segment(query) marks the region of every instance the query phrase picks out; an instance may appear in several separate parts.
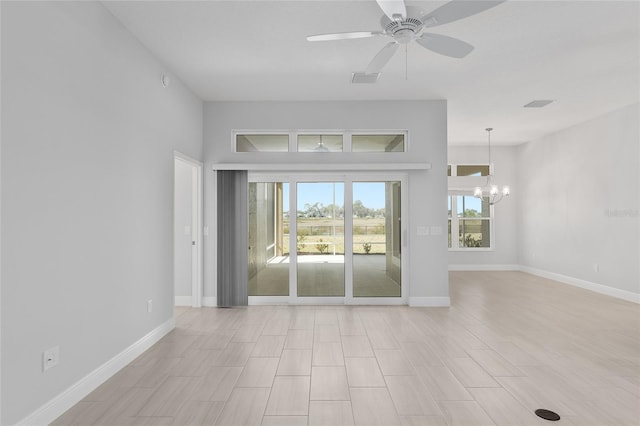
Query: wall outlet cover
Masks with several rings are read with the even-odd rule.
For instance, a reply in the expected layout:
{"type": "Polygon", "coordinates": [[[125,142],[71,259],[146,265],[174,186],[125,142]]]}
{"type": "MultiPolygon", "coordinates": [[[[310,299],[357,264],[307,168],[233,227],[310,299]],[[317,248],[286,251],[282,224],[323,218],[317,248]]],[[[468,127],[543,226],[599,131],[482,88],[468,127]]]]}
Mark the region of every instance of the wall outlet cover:
{"type": "Polygon", "coordinates": [[[43,354],[43,372],[59,364],[59,345],[51,348],[44,351],[43,354]]]}
{"type": "Polygon", "coordinates": [[[417,235],[420,236],[428,236],[429,234],[429,228],[425,226],[418,226],[417,229],[417,235]]]}

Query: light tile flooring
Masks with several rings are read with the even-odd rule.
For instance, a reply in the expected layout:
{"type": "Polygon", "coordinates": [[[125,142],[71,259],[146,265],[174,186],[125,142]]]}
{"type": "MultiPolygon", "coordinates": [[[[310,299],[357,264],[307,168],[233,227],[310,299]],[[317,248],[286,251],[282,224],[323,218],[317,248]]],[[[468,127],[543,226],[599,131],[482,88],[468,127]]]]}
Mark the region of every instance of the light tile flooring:
{"type": "Polygon", "coordinates": [[[457,272],[450,275],[452,308],[315,306],[260,306],[232,309],[177,309],[177,329],[59,418],[55,425],[321,425],[527,425],[548,424],[532,414],[537,407],[555,410],[563,418],[555,424],[592,425],[640,425],[640,306],[518,272],[457,272]]]}

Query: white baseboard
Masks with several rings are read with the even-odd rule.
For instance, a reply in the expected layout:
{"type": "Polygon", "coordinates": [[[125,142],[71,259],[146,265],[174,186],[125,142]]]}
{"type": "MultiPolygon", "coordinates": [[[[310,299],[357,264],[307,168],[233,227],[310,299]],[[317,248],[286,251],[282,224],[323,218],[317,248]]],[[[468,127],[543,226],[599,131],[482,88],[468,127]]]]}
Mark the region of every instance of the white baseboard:
{"type": "Polygon", "coordinates": [[[448,271],[517,271],[521,270],[520,266],[516,264],[448,264],[448,271]]]}
{"type": "Polygon", "coordinates": [[[217,305],[217,297],[215,296],[206,296],[202,297],[202,306],[209,307],[216,307],[217,305]]]}
{"type": "Polygon", "coordinates": [[[192,306],[192,297],[190,296],[175,296],[175,300],[174,305],[177,306],[192,306]]]}
{"type": "Polygon", "coordinates": [[[450,297],[409,297],[409,307],[450,307],[450,297]]]}
{"type": "Polygon", "coordinates": [[[290,301],[289,296],[248,296],[248,306],[255,305],[288,305],[290,301]]]}
{"type": "Polygon", "coordinates": [[[609,296],[640,304],[640,294],[635,293],[615,288],[568,276],[531,267],[520,265],[520,271],[574,286],[609,296]]]}
{"type": "Polygon", "coordinates": [[[175,322],[173,318],[159,326],[105,363],[39,408],[34,412],[17,423],[17,425],[44,425],[49,424],[81,400],[107,380],[152,346],[175,327],[175,322]]]}

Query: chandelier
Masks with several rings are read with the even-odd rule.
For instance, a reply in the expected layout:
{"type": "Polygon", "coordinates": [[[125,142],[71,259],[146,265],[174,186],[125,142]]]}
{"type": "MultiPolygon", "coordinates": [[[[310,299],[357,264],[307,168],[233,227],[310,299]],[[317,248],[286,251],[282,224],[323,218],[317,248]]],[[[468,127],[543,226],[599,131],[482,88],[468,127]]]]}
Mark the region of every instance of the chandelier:
{"type": "Polygon", "coordinates": [[[489,166],[489,170],[485,186],[481,187],[476,187],[474,191],[474,197],[479,198],[488,198],[490,205],[493,205],[501,201],[504,197],[508,197],[510,194],[509,186],[503,186],[501,191],[498,186],[493,183],[493,179],[491,161],[491,154],[490,133],[494,128],[486,128],[488,135],[489,166]]]}

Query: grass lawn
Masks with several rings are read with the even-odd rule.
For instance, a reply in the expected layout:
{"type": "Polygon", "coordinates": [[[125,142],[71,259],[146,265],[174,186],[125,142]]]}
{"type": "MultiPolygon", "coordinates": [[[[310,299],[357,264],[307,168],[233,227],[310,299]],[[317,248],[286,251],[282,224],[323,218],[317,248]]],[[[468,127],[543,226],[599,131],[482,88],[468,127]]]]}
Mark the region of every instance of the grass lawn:
{"type": "MultiPolygon", "coordinates": [[[[335,245],[335,253],[344,254],[344,220],[327,218],[298,218],[297,224],[298,228],[298,253],[305,254],[318,254],[322,252],[333,254],[335,245]]],[[[358,254],[366,254],[365,245],[370,244],[369,254],[384,254],[386,250],[385,231],[385,218],[353,218],[353,253],[358,254]]],[[[289,240],[289,223],[285,220],[283,237],[284,252],[288,254],[289,240]]]]}

